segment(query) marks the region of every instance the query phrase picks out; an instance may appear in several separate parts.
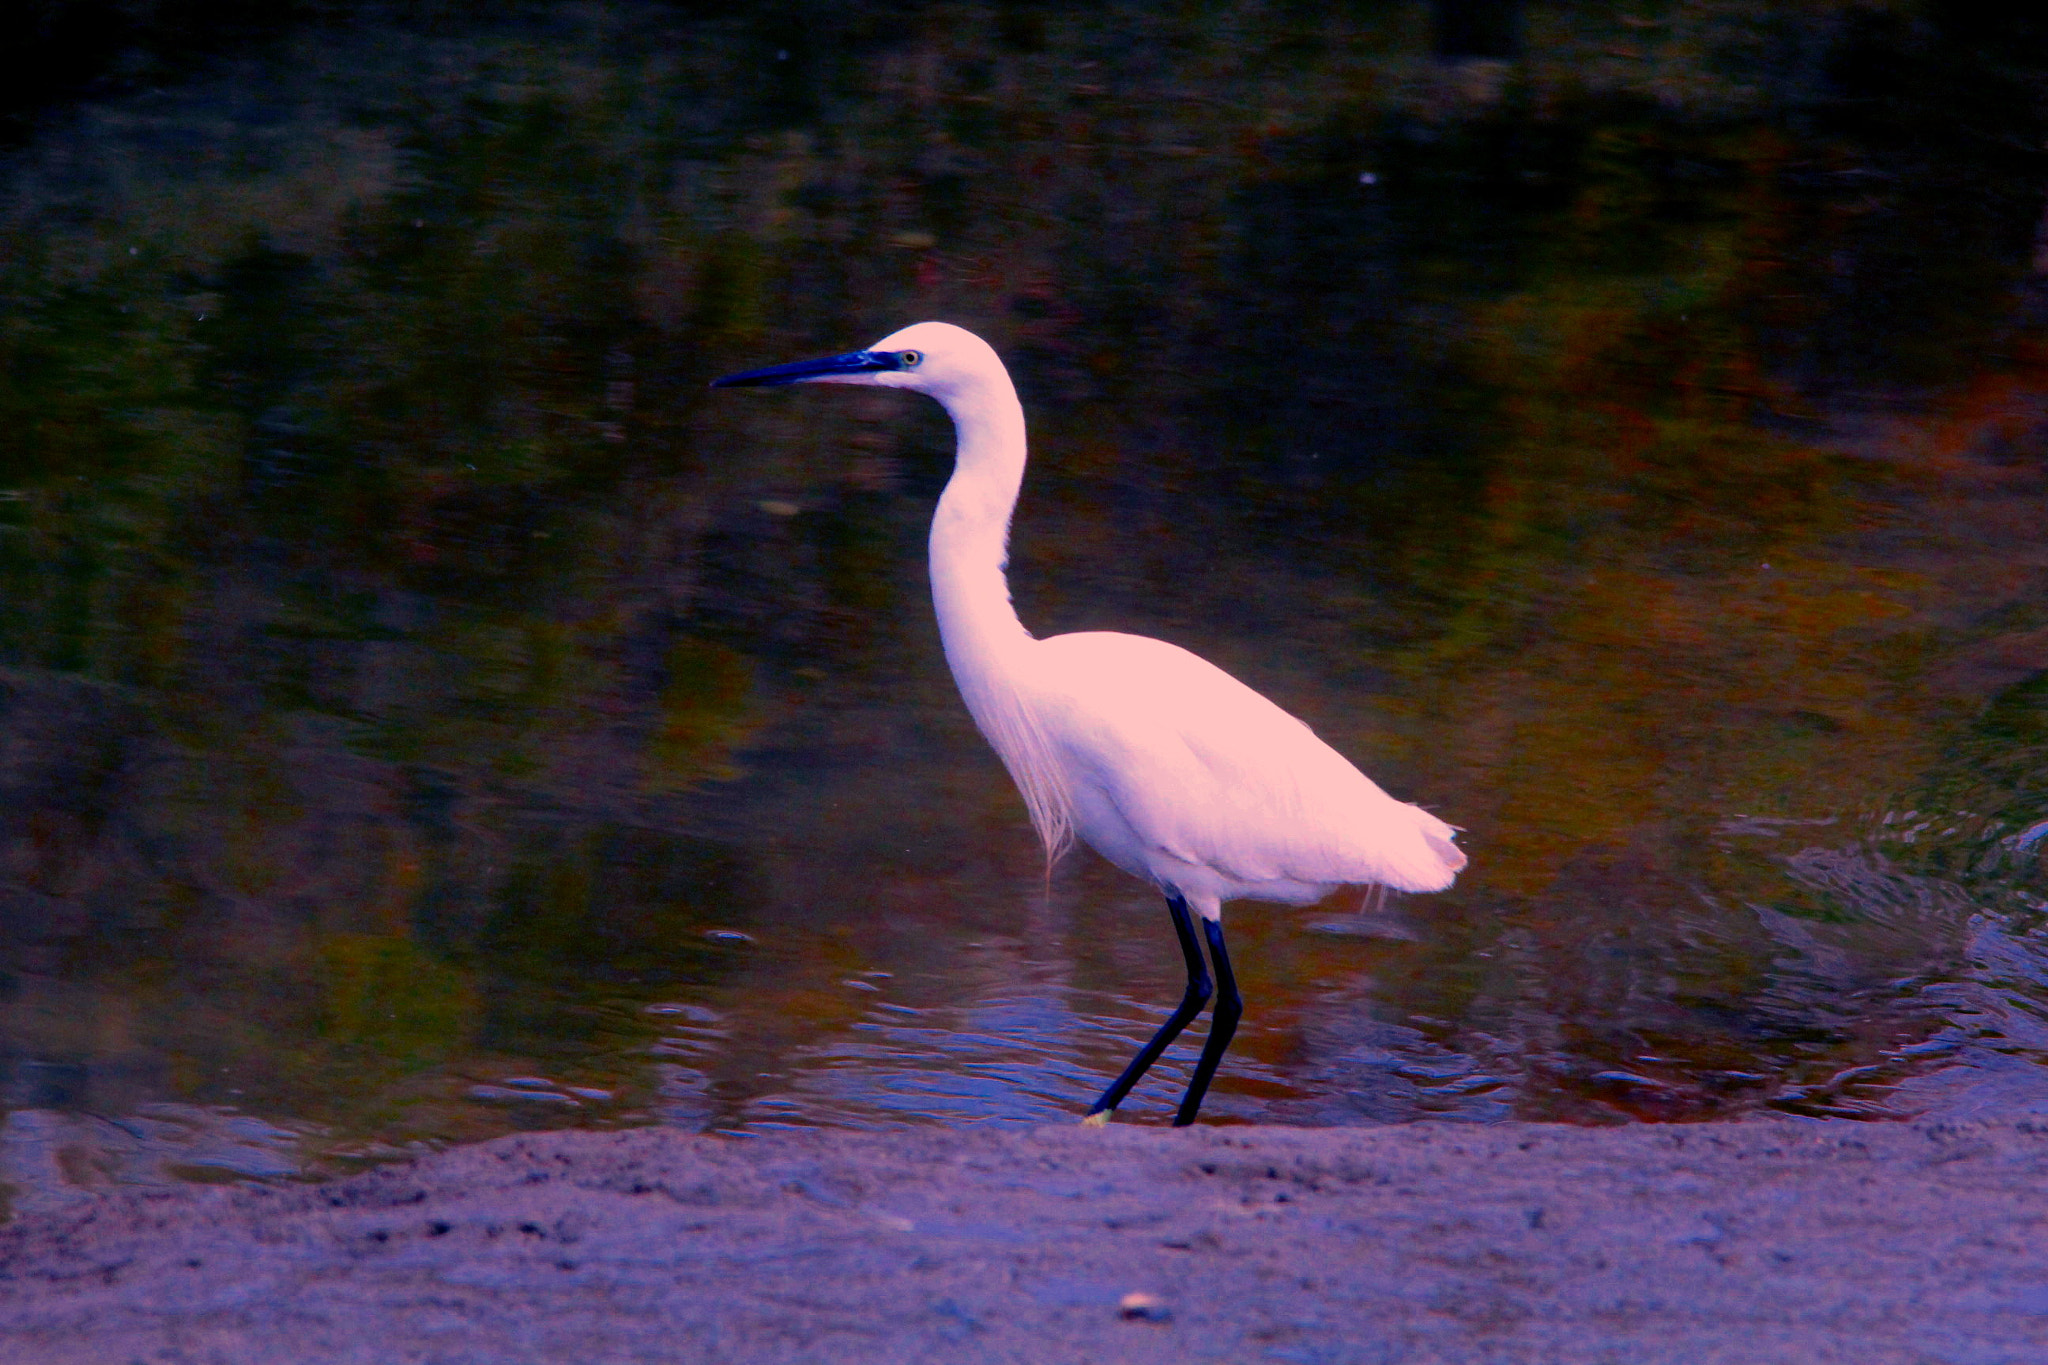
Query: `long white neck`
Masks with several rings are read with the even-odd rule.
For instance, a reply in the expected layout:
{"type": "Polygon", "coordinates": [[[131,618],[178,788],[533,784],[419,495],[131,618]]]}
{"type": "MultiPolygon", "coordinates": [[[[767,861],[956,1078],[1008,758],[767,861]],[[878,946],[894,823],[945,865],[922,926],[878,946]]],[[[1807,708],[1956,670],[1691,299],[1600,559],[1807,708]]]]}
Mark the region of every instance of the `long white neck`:
{"type": "Polygon", "coordinates": [[[947,659],[968,709],[1017,782],[1049,857],[1056,857],[1071,838],[1071,809],[1061,758],[1054,752],[1033,711],[1031,684],[1035,642],[1020,622],[1011,601],[1006,576],[1008,530],[1021,486],[1026,460],[1026,432],[1021,406],[1006,374],[998,370],[939,398],[954,421],[958,440],[955,471],[939,502],[930,534],[930,574],[936,613],[947,659]]]}
{"type": "Polygon", "coordinates": [[[930,571],[936,611],[950,666],[965,690],[970,678],[997,666],[1007,653],[1030,639],[1011,604],[1005,572],[1009,524],[1019,495],[1026,459],[1026,432],[1021,406],[1005,375],[980,385],[942,400],[954,422],[958,440],[955,470],[939,502],[930,535],[930,571]]]}

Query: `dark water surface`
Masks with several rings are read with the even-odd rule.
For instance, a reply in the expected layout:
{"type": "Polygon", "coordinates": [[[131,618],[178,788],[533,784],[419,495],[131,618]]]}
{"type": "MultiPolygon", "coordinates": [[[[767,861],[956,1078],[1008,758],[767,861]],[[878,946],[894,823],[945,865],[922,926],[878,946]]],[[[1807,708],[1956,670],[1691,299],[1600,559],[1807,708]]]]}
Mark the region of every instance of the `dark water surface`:
{"type": "MultiPolygon", "coordinates": [[[[925,5],[863,15],[791,5],[736,19],[600,4],[483,28],[317,30],[155,89],[55,114],[0,167],[0,1104],[0,1179],[25,1194],[63,1183],[290,1174],[530,1126],[664,1122],[715,1131],[1076,1117],[1178,995],[1178,958],[1157,896],[1083,853],[1046,876],[1019,801],[955,698],[925,602],[922,533],[951,451],[937,408],[885,392],[707,393],[717,373],[856,346],[926,316],[981,330],[1010,358],[1034,426],[1012,578],[1027,625],[1153,633],[1202,651],[1292,709],[1392,790],[1464,826],[1473,866],[1447,896],[1230,913],[1249,1015],[1207,1111],[1213,1118],[1321,1124],[1514,1116],[1586,1122],[2048,1109],[2048,546],[2042,542],[2048,399],[2040,35],[1908,6],[1527,8],[1520,58],[1449,63],[1433,57],[1427,7],[1173,6],[925,5]]],[[[1184,1046],[1124,1112],[1160,1123],[1186,1074],[1184,1046]]]]}

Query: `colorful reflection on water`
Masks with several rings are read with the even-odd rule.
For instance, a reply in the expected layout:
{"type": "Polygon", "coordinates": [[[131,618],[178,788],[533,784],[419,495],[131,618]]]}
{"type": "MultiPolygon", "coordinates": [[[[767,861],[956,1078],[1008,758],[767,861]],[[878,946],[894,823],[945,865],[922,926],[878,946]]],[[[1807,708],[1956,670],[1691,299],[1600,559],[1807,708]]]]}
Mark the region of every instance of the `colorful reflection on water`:
{"type": "MultiPolygon", "coordinates": [[[[1518,60],[1438,61],[1421,4],[1343,21],[1219,3],[1186,9],[923,6],[913,16],[694,20],[668,10],[589,6],[491,30],[315,33],[165,89],[67,112],[9,158],[0,238],[0,1036],[7,1182],[28,1193],[94,1181],[277,1176],[540,1125],[666,1122],[713,1131],[1074,1117],[1179,993],[1177,957],[1157,898],[1083,855],[1046,874],[1015,795],[954,697],[924,600],[921,535],[950,453],[941,415],[901,394],[707,394],[715,373],[857,345],[922,316],[972,325],[1010,356],[1035,426],[1012,582],[1036,629],[1127,628],[1195,647],[1293,709],[1392,789],[1467,827],[1473,868],[1446,897],[1238,909],[1229,920],[1250,1013],[1208,1112],[1222,1121],[1689,1120],[1763,1113],[1868,1116],[2048,1106],[2042,851],[2048,848],[2048,552],[2040,538],[2048,387],[2036,230],[2047,184],[2029,48],[1865,5],[1766,24],[1735,4],[1529,17],[1518,60]]],[[[1162,1122],[1182,1076],[1168,1064],[1125,1113],[1162,1122]]]]}

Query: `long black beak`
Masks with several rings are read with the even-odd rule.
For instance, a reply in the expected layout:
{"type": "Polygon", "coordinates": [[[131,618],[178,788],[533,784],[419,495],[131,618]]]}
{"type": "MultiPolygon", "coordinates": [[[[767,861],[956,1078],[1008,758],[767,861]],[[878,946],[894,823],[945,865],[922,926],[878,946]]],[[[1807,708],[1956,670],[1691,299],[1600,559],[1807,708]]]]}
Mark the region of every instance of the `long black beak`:
{"type": "Polygon", "coordinates": [[[795,362],[727,375],[712,381],[711,387],[778,386],[824,377],[901,369],[899,354],[892,352],[857,351],[822,358],[795,362]]]}

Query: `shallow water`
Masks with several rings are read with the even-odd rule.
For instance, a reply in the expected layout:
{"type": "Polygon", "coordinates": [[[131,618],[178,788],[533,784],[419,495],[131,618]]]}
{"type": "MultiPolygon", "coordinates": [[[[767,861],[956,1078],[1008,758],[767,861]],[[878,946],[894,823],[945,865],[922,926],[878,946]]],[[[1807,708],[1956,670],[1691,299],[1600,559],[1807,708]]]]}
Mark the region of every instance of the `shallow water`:
{"type": "MultiPolygon", "coordinates": [[[[1665,23],[1532,16],[1519,60],[1440,62],[1421,5],[1350,24],[1222,5],[1180,14],[930,6],[912,22],[683,19],[668,11],[583,6],[497,29],[312,33],[154,90],[58,113],[6,163],[0,302],[0,1055],[11,1183],[274,1176],[534,1126],[666,1122],[710,1130],[1039,1120],[1078,1115],[1179,994],[1177,955],[1157,896],[1082,853],[1047,873],[1015,795],[954,697],[924,599],[921,535],[950,453],[943,417],[907,395],[705,392],[716,373],[856,346],[927,315],[979,329],[1011,359],[1035,432],[1011,575],[1027,625],[1153,633],[1199,650],[1303,716],[1391,790],[1463,826],[1473,865],[1451,894],[1229,913],[1249,1013],[1205,1114],[1219,1121],[1692,1120],[1760,1113],[1878,1117],[2048,1106],[2042,909],[2048,678],[2037,169],[1976,135],[2025,118],[2026,51],[1973,71],[1963,108],[1950,59],[1983,36],[1822,18],[1799,30],[1708,5],[1665,23]]],[[[1163,1122],[1193,1050],[1183,1045],[1123,1111],[1163,1122]]]]}

